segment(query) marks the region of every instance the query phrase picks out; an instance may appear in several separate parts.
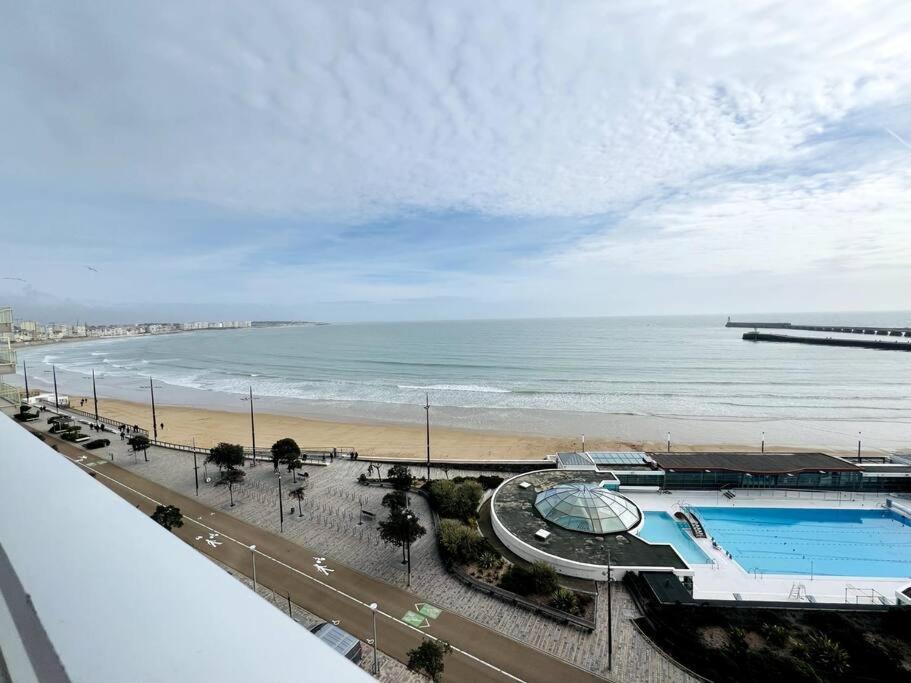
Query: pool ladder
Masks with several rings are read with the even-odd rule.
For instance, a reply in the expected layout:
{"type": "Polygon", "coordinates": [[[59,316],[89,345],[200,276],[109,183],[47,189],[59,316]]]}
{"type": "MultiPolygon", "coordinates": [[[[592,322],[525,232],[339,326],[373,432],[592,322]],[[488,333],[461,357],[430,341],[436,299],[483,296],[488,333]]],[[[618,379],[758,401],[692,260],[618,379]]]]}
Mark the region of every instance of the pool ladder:
{"type": "Polygon", "coordinates": [[[703,526],[696,515],[693,509],[689,504],[684,503],[680,505],[681,512],[684,518],[690,527],[692,533],[695,538],[706,538],[707,536],[703,526]]]}

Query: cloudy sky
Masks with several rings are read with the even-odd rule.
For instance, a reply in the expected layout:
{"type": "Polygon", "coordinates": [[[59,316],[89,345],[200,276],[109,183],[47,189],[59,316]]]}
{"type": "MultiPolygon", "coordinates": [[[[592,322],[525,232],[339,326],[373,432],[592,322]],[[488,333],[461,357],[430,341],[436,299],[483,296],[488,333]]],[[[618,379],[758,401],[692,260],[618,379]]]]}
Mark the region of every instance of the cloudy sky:
{"type": "Polygon", "coordinates": [[[859,2],[468,2],[220,2],[9,2],[0,29],[0,277],[0,296],[23,316],[91,319],[284,318],[338,320],[773,311],[907,309],[911,280],[911,6],[906,0],[859,2]]]}

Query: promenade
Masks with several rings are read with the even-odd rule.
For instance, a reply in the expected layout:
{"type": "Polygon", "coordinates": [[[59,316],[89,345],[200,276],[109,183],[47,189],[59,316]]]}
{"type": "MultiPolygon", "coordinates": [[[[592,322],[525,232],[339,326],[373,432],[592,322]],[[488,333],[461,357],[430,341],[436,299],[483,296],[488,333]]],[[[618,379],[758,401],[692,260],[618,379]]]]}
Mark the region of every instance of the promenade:
{"type": "Polygon", "coordinates": [[[372,639],[372,614],[367,604],[378,602],[378,639],[380,648],[401,661],[407,660],[407,651],[418,645],[426,634],[449,642],[455,649],[446,662],[446,679],[456,681],[570,680],[575,681],[599,681],[598,677],[449,611],[443,611],[413,627],[401,620],[410,613],[433,614],[421,597],[363,574],[316,552],[218,511],[130,472],[81,449],[62,442],[56,442],[61,454],[93,474],[95,479],[149,515],[158,504],[177,506],[183,511],[185,523],[175,534],[198,550],[230,568],[252,576],[253,554],[249,546],[256,545],[256,576],[258,583],[284,595],[325,620],[338,620],[341,627],[363,640],[372,639]]]}
{"type": "MultiPolygon", "coordinates": [[[[429,533],[413,546],[412,591],[418,603],[427,597],[446,614],[459,613],[469,622],[481,624],[524,649],[533,648],[576,665],[600,677],[635,683],[687,683],[692,680],[643,638],[630,621],[639,614],[621,585],[615,585],[613,606],[614,638],[614,670],[607,670],[607,600],[598,601],[598,629],[591,634],[552,621],[463,586],[443,569],[432,534],[429,511],[422,498],[412,495],[412,504],[429,533]]],[[[301,516],[287,512],[298,501],[288,498],[292,476],[282,472],[285,516],[283,539],[294,545],[294,551],[309,558],[324,556],[387,583],[405,588],[405,572],[400,562],[400,551],[379,541],[375,522],[357,525],[360,508],[382,513],[380,502],[384,491],[356,484],[357,475],[366,470],[368,464],[341,459],[326,467],[310,466],[303,468],[310,476],[301,516]]],[[[110,461],[109,451],[115,457],[117,469],[158,483],[164,488],[203,505],[219,518],[235,517],[253,527],[279,534],[277,481],[270,463],[246,468],[247,482],[234,490],[235,506],[230,507],[228,490],[205,482],[205,470],[199,457],[200,498],[196,499],[192,455],[158,448],[149,449],[149,462],[130,453],[115,433],[111,448],[89,453],[78,447],[73,451],[93,462],[110,461]]],[[[236,568],[248,576],[251,572],[250,561],[236,568]]],[[[433,477],[445,477],[444,471],[434,468],[433,477]]],[[[380,634],[380,648],[399,658],[384,645],[380,634]]],[[[570,667],[575,680],[583,672],[570,667]]],[[[315,612],[323,618],[338,618],[330,614],[315,612]]],[[[408,610],[391,616],[400,620],[408,610]]],[[[427,630],[435,635],[436,623],[427,630]]],[[[306,602],[298,602],[307,609],[312,609],[306,602]]],[[[108,473],[99,464],[96,471],[108,473]]],[[[277,594],[285,589],[278,585],[277,594]]]]}

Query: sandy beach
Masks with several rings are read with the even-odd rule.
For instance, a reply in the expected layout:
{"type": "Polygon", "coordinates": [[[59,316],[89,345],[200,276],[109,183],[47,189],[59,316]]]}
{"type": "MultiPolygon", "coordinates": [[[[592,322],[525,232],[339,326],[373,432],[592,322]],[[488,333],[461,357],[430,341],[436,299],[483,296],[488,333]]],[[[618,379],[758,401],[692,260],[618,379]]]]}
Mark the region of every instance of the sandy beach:
{"type": "MultiPolygon", "coordinates": [[[[303,447],[352,447],[363,456],[398,457],[425,457],[425,430],[421,426],[324,421],[292,416],[256,412],[256,435],[258,447],[268,447],[278,439],[288,437],[295,439],[303,447]]],[[[437,459],[539,459],[559,451],[579,449],[581,445],[577,439],[539,436],[431,426],[432,458],[437,459]]],[[[156,405],[157,420],[164,428],[159,427],[159,440],[210,447],[221,441],[250,445],[250,413],[214,410],[180,406],[156,405]]],[[[110,399],[99,399],[99,414],[151,430],[151,414],[149,405],[110,399]]],[[[585,443],[587,450],[662,450],[665,444],[621,441],[602,438],[590,438],[585,443]]],[[[746,447],[731,444],[717,445],[675,445],[674,450],[738,450],[746,447]]],[[[70,395],[71,406],[79,408],[80,396],[70,395]]],[[[92,411],[92,404],[89,396],[82,410],[92,411]]]]}

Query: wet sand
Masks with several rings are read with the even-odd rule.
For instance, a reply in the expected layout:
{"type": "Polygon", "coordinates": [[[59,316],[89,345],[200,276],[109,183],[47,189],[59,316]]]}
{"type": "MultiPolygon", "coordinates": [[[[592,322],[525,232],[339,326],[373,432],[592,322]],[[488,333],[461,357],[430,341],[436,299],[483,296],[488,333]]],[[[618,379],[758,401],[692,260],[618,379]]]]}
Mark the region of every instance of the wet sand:
{"type": "MultiPolygon", "coordinates": [[[[278,439],[288,437],[295,439],[301,447],[318,448],[353,447],[359,454],[386,457],[425,457],[425,431],[424,426],[325,421],[299,417],[256,412],[255,421],[257,447],[268,447],[278,439]]],[[[559,451],[579,449],[581,445],[577,439],[436,427],[431,426],[432,459],[539,459],[559,451]]],[[[235,412],[156,404],[157,421],[165,427],[159,427],[159,440],[181,443],[209,447],[221,441],[249,445],[252,438],[249,412],[235,412]]],[[[99,414],[151,430],[151,411],[149,405],[110,399],[99,399],[99,414]]],[[[665,444],[622,441],[600,438],[587,438],[585,445],[588,450],[662,450],[665,444]]],[[[700,450],[710,448],[706,446],[683,446],[675,444],[674,450],[700,450]]],[[[744,448],[732,445],[712,445],[711,450],[744,448]]],[[[79,408],[80,397],[70,394],[71,406],[79,408]]],[[[90,397],[82,410],[93,411],[90,397]]]]}

